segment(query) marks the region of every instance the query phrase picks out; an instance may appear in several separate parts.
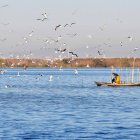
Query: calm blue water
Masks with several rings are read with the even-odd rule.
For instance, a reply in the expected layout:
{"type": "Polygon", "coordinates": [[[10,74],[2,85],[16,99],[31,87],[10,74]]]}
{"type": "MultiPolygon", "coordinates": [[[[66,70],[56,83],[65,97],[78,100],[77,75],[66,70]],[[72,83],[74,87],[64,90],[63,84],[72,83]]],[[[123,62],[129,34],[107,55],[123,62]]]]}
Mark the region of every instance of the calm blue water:
{"type": "Polygon", "coordinates": [[[107,139],[114,140],[140,140],[140,87],[97,87],[93,81],[109,81],[111,69],[78,69],[79,75],[74,75],[74,69],[66,69],[62,70],[56,69],[28,69],[25,71],[22,69],[3,69],[7,72],[0,75],[0,140],[24,140],[29,139],[38,140],[103,140],[107,139]],[[53,77],[50,82],[49,79],[51,74],[53,77]],[[17,76],[19,70],[19,76],[17,76]]]}

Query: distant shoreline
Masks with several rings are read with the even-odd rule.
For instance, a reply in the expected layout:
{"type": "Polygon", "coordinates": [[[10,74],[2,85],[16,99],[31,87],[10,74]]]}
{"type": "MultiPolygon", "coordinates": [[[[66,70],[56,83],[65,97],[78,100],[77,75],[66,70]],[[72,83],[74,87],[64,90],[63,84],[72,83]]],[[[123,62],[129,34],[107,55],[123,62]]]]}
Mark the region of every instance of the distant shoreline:
{"type": "Polygon", "coordinates": [[[0,67],[3,68],[7,68],[5,67],[11,68],[18,67],[22,67],[26,69],[26,68],[30,67],[37,68],[35,67],[42,68],[46,67],[55,68],[89,68],[104,67],[102,68],[113,67],[118,68],[133,67],[133,65],[136,67],[140,67],[140,58],[135,58],[135,61],[134,58],[74,58],[76,59],[69,58],[65,58],[61,60],[59,59],[27,59],[5,58],[0,58],[0,67]]]}

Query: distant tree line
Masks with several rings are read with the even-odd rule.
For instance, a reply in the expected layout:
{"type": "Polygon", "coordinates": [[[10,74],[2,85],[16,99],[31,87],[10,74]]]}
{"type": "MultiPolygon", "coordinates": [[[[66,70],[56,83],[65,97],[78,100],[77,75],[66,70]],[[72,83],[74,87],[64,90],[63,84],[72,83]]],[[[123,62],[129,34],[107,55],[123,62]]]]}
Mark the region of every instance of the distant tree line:
{"type": "Polygon", "coordinates": [[[140,58],[136,58],[134,63],[134,58],[77,58],[79,59],[66,58],[61,60],[59,59],[13,59],[5,58],[7,59],[1,58],[0,61],[0,65],[1,69],[3,67],[57,67],[55,68],[60,67],[113,67],[111,66],[120,68],[123,67],[132,67],[133,65],[134,64],[136,68],[137,67],[140,67],[140,58]]]}

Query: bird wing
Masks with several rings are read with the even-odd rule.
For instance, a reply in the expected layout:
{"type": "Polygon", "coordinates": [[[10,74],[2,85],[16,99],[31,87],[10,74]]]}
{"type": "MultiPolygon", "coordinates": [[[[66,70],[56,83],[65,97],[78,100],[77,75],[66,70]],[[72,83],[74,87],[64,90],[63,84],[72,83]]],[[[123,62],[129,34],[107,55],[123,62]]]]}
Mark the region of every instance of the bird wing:
{"type": "Polygon", "coordinates": [[[48,18],[43,18],[42,21],[46,20],[48,18]]]}
{"type": "Polygon", "coordinates": [[[76,54],[72,54],[75,55],[77,57],[79,56],[76,54]]]}
{"type": "Polygon", "coordinates": [[[56,31],[59,26],[56,26],[55,28],[55,32],[56,31]]]}
{"type": "Polygon", "coordinates": [[[65,24],[64,27],[68,26],[68,24],[65,24]]]}
{"type": "Polygon", "coordinates": [[[57,29],[57,28],[61,27],[61,25],[59,25],[55,27],[55,32],[57,29]]]}
{"type": "Polygon", "coordinates": [[[75,24],[77,23],[71,23],[70,27],[75,24]]]}

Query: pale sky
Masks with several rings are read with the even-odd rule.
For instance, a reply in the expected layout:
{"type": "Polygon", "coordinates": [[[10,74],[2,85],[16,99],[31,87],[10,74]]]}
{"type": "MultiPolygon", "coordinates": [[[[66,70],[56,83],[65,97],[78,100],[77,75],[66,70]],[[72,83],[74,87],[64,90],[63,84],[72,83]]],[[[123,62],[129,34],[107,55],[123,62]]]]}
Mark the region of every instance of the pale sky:
{"type": "Polygon", "coordinates": [[[18,56],[23,57],[38,57],[42,58],[53,57],[68,57],[68,51],[72,51],[80,57],[126,57],[131,56],[136,57],[140,57],[140,43],[139,39],[140,35],[140,20],[139,16],[140,10],[140,0],[0,0],[0,57],[14,57],[18,56]],[[42,14],[47,13],[48,19],[43,22],[36,19],[43,18],[42,14]],[[55,53],[55,49],[63,49],[65,48],[67,49],[64,54],[60,53],[55,53]],[[60,24],[62,26],[55,31],[55,27],[60,24]],[[99,51],[104,55],[99,55],[98,52],[99,51]],[[72,23],[77,23],[70,26],[69,25],[72,23]],[[65,27],[64,26],[65,24],[70,24],[65,27]],[[58,38],[59,42],[55,42],[58,38]],[[45,42],[46,39],[49,42],[45,42]]]}

